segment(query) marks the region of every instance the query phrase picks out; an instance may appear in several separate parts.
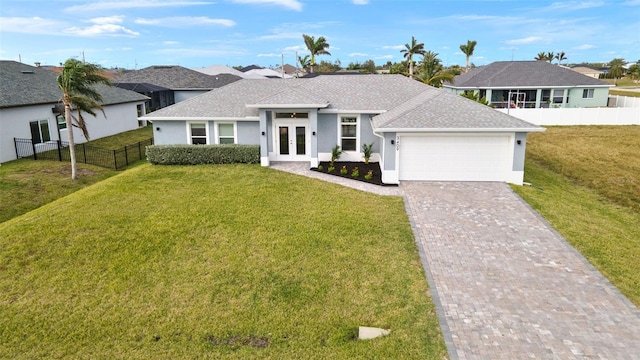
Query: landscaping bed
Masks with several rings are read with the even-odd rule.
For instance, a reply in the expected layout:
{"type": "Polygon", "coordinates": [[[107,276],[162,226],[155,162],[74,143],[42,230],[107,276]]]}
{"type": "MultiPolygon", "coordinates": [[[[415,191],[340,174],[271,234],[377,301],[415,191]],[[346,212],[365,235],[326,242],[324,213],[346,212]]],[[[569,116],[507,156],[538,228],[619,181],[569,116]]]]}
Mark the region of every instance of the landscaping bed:
{"type": "Polygon", "coordinates": [[[320,162],[318,168],[312,168],[311,170],[332,175],[351,179],[369,183],[381,186],[397,186],[397,184],[386,184],[382,182],[381,173],[381,169],[378,162],[371,162],[367,164],[363,162],[342,162],[334,161],[334,171],[329,171],[330,163],[328,162],[320,162]],[[353,173],[357,167],[357,174],[353,173]],[[346,174],[342,170],[345,169],[346,169],[346,174]],[[371,175],[369,179],[369,174],[371,175]]]}

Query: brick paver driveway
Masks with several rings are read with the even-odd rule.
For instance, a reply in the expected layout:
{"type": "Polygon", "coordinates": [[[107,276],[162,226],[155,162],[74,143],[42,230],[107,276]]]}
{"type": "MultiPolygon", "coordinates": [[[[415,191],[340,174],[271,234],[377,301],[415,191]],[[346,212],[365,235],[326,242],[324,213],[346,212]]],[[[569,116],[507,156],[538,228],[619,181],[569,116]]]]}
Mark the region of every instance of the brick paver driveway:
{"type": "Polygon", "coordinates": [[[426,268],[451,359],[640,359],[640,311],[632,304],[580,255],[542,220],[504,183],[403,182],[400,187],[406,196],[408,210],[426,268]]]}

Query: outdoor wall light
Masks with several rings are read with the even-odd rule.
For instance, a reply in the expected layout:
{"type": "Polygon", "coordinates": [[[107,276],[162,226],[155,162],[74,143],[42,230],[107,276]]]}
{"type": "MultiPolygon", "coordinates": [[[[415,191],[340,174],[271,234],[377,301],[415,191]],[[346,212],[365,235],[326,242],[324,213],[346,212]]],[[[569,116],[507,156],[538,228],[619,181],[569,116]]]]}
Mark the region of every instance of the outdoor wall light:
{"type": "Polygon", "coordinates": [[[516,141],[517,145],[521,145],[521,140],[518,140],[516,141]]]}
{"type": "Polygon", "coordinates": [[[261,134],[263,136],[265,136],[266,132],[265,134],[265,131],[262,131],[261,134]]]}
{"type": "Polygon", "coordinates": [[[160,131],[161,130],[160,127],[156,127],[156,131],[160,131]]]}
{"type": "Polygon", "coordinates": [[[394,145],[395,144],[395,140],[393,139],[391,139],[391,145],[394,145]]]}
{"type": "Polygon", "coordinates": [[[316,136],[316,131],[313,131],[312,134],[314,136],[316,136]]]}

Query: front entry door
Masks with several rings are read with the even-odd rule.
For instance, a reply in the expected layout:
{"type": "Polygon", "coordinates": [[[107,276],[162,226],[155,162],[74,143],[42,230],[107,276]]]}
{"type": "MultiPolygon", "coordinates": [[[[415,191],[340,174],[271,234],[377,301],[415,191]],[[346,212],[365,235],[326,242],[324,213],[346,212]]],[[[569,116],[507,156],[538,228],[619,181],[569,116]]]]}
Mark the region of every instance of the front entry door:
{"type": "Polygon", "coordinates": [[[305,124],[276,124],[276,142],[277,160],[282,161],[309,161],[309,151],[308,126],[305,124]]]}

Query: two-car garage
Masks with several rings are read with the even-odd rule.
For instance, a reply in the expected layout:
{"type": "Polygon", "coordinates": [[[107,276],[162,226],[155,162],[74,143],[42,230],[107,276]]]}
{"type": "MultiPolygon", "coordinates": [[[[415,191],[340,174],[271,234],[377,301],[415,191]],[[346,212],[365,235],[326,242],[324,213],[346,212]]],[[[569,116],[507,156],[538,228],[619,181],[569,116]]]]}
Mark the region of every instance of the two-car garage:
{"type": "Polygon", "coordinates": [[[431,133],[429,134],[399,134],[397,139],[399,180],[465,181],[505,181],[512,169],[513,159],[514,133],[477,133],[473,134],[453,133],[431,133]]]}

